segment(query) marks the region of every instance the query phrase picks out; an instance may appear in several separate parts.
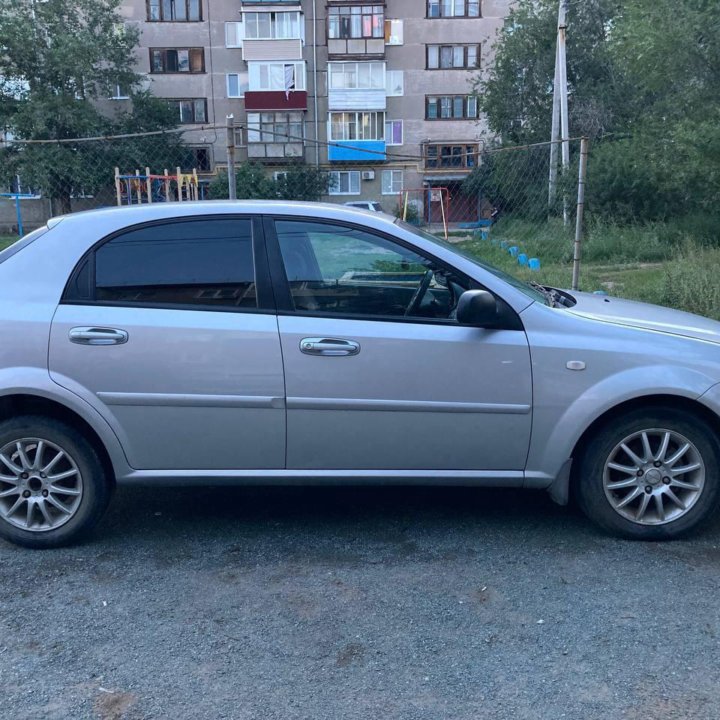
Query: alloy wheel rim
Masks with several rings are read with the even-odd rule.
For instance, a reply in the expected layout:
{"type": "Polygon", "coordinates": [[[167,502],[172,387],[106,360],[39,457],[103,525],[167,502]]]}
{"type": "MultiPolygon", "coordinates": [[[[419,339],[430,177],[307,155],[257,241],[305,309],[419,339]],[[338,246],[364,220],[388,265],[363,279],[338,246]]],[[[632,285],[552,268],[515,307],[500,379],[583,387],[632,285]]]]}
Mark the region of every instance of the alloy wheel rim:
{"type": "Polygon", "coordinates": [[[625,519],[641,525],[662,525],[677,520],[689,512],[701,496],[705,484],[706,470],[701,454],[695,445],[683,435],[675,431],[661,428],[653,428],[635,432],[619,442],[611,452],[604,466],[603,485],[606,497],[615,511],[625,519]]]}
{"type": "Polygon", "coordinates": [[[83,496],[83,479],[76,462],[68,452],[58,445],[42,438],[21,438],[8,443],[0,449],[0,518],[20,529],[32,532],[48,532],[65,524],[76,514],[83,496]]]}

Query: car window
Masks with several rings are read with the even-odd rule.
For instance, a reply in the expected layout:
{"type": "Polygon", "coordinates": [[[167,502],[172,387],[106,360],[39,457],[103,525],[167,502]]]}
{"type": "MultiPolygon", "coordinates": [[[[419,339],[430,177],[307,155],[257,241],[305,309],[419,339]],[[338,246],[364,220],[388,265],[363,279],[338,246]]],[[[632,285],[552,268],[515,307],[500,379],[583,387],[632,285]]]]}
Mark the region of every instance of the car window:
{"type": "Polygon", "coordinates": [[[453,318],[459,296],[466,289],[466,282],[429,259],[385,238],[353,227],[340,224],[288,220],[275,223],[282,256],[295,310],[299,312],[392,317],[411,317],[447,320],[453,318]]]}
{"type": "Polygon", "coordinates": [[[242,219],[204,219],[168,223],[143,227],[118,235],[100,247],[95,254],[95,277],[94,300],[101,302],[117,302],[133,304],[164,304],[188,306],[247,308],[257,308],[254,272],[251,221],[242,219]]]}

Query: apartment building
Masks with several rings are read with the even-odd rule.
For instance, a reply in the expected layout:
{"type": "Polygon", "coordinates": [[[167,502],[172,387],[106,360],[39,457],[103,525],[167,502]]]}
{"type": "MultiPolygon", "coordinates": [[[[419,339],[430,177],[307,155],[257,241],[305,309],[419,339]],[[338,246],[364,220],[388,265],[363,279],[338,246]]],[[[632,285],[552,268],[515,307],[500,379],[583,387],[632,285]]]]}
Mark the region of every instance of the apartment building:
{"type": "MultiPolygon", "coordinates": [[[[234,116],[239,159],[264,163],[270,172],[281,172],[289,163],[306,162],[331,172],[330,200],[341,202],[371,199],[392,210],[404,189],[423,199],[423,188],[448,187],[450,197],[459,198],[458,185],[475,165],[480,144],[489,137],[471,93],[470,79],[492,64],[492,43],[509,10],[511,0],[392,0],[369,2],[358,0],[126,0],[121,10],[125,19],[141,29],[138,63],[154,94],[168,99],[177,109],[179,122],[188,130],[184,138],[193,146],[198,171],[213,172],[227,163],[225,131],[203,127],[224,124],[227,114],[234,116]]],[[[450,220],[473,220],[477,215],[477,207],[450,201],[450,220]]],[[[432,216],[437,197],[428,191],[424,212],[432,216]]],[[[124,101],[119,89],[116,101],[124,101]]]]}

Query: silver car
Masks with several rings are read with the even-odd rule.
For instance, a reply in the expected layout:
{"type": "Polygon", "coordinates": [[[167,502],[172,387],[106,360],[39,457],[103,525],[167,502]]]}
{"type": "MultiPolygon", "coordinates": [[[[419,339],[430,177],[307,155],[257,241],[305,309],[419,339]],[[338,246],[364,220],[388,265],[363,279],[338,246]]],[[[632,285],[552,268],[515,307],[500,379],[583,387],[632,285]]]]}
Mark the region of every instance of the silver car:
{"type": "Polygon", "coordinates": [[[342,483],[465,485],[541,488],[563,505],[573,496],[587,515],[608,531],[630,538],[661,539],[682,535],[712,514],[719,502],[720,324],[690,314],[612,298],[529,286],[394,218],[331,205],[274,202],[205,202],[101,210],[59,218],[0,253],[0,536],[23,546],[48,548],[75,540],[101,519],[115,484],[342,483]]]}

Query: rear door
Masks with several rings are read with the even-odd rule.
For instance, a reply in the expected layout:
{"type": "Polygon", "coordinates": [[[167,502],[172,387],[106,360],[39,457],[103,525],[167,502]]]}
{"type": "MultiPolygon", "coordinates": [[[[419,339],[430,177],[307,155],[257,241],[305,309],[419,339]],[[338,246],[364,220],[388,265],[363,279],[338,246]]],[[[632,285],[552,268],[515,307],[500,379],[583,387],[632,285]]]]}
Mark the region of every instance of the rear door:
{"type": "Polygon", "coordinates": [[[50,344],[49,369],[54,380],[88,399],[108,420],[120,438],[131,466],[138,469],[196,469],[200,470],[284,468],[285,460],[285,422],[283,370],[277,323],[267,269],[261,224],[246,217],[213,217],[180,219],[130,228],[101,242],[76,269],[53,321],[50,344]]]}
{"type": "Polygon", "coordinates": [[[501,329],[464,328],[453,319],[459,294],[477,283],[390,238],[347,223],[278,217],[266,232],[273,270],[281,265],[285,273],[274,279],[285,368],[288,424],[287,469],[521,471],[525,465],[530,437],[532,393],[529,346],[519,318],[507,307],[510,322],[501,329]]]}

